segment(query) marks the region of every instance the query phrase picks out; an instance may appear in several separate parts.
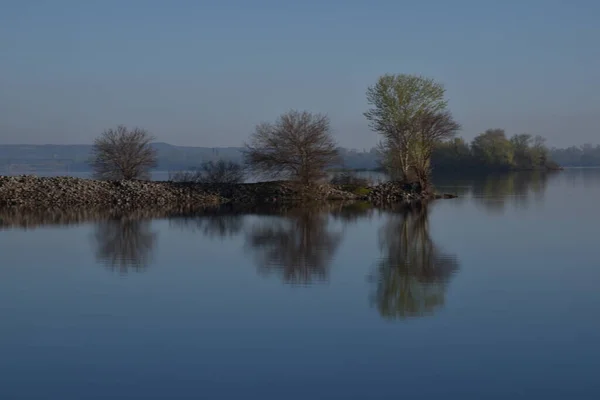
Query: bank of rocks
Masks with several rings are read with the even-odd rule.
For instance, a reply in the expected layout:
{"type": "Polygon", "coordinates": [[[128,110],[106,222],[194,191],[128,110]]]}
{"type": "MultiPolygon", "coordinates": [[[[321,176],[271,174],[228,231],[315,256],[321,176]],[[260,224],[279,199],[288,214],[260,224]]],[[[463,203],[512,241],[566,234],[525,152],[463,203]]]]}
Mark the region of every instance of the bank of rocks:
{"type": "Polygon", "coordinates": [[[300,200],[353,200],[358,197],[354,194],[345,192],[328,185],[315,185],[309,188],[299,186],[289,182],[267,182],[240,184],[223,184],[207,185],[192,183],[141,181],[103,181],[70,177],[0,176],[0,206],[11,206],[25,208],[103,207],[124,209],[149,208],[198,208],[227,203],[247,204],[293,202],[300,200]]]}
{"type": "Polygon", "coordinates": [[[193,186],[160,182],[136,181],[102,181],[70,177],[2,176],[0,180],[0,206],[14,206],[26,208],[39,208],[56,207],[60,208],[86,206],[93,207],[144,208],[195,205],[209,205],[219,203],[222,199],[193,186]]]}
{"type": "Polygon", "coordinates": [[[429,199],[433,196],[424,190],[419,183],[405,183],[392,181],[390,182],[384,182],[370,188],[370,190],[367,196],[367,200],[375,204],[406,203],[411,203],[429,199]]]}
{"type": "Polygon", "coordinates": [[[206,207],[221,204],[277,204],[301,201],[318,201],[333,200],[352,201],[357,200],[368,201],[374,204],[401,203],[410,203],[428,199],[434,197],[424,192],[418,185],[409,185],[396,182],[387,182],[375,186],[352,191],[345,187],[327,184],[318,184],[307,187],[290,182],[282,181],[236,184],[216,184],[210,185],[190,183],[144,181],[103,181],[70,177],[0,176],[0,207],[45,208],[94,207],[128,209],[189,209],[206,207]]]}

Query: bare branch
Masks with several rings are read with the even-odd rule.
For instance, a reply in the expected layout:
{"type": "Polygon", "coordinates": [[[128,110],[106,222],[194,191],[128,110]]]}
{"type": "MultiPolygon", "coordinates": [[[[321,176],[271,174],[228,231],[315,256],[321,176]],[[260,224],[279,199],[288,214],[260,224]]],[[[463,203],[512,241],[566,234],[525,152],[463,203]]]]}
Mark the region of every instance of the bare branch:
{"type": "Polygon", "coordinates": [[[157,153],[150,143],[155,139],[145,130],[136,127],[130,131],[123,125],[119,125],[116,129],[105,130],[95,141],[92,150],[92,159],[90,163],[94,173],[94,178],[106,180],[117,180],[150,179],[150,169],[157,165],[157,153]]]}
{"type": "Polygon", "coordinates": [[[211,161],[203,163],[198,169],[189,171],[180,171],[170,175],[169,180],[177,182],[190,182],[210,184],[228,184],[239,183],[244,180],[244,170],[241,165],[231,161],[220,160],[216,162],[211,161]]]}
{"type": "Polygon", "coordinates": [[[325,176],[325,169],[337,161],[338,155],[336,144],[331,135],[330,123],[328,117],[324,115],[292,110],[280,116],[275,123],[262,123],[256,126],[255,131],[251,137],[250,143],[246,144],[245,155],[246,162],[251,171],[265,174],[272,177],[290,176],[305,184],[313,182],[325,176]]]}

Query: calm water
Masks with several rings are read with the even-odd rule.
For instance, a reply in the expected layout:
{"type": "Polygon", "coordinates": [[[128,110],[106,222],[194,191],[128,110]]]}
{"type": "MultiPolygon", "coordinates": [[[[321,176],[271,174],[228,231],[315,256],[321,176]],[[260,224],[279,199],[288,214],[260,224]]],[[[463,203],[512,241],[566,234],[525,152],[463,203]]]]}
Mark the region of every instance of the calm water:
{"type": "Polygon", "coordinates": [[[441,189],[461,194],[461,199],[437,201],[426,209],[375,211],[359,206],[324,209],[258,210],[253,213],[155,219],[77,214],[31,215],[0,211],[0,399],[440,399],[600,399],[600,242],[600,169],[566,170],[552,175],[520,174],[484,179],[439,179],[441,189]]]}

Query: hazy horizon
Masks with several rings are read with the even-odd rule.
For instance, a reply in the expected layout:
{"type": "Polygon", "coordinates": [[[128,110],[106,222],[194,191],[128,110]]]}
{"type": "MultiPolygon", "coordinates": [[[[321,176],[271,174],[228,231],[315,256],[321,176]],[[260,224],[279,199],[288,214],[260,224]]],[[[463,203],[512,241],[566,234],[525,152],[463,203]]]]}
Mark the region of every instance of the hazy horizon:
{"type": "Polygon", "coordinates": [[[504,128],[509,135],[524,132],[547,137],[549,146],[563,147],[598,142],[598,129],[594,119],[600,111],[600,95],[594,83],[600,82],[599,25],[600,5],[593,1],[508,1],[495,4],[465,0],[452,2],[432,1],[410,4],[393,1],[309,1],[285,4],[274,1],[241,2],[143,1],[85,3],[72,0],[50,1],[5,1],[0,16],[0,47],[4,56],[0,68],[0,144],[89,144],[105,129],[121,124],[143,127],[156,136],[157,141],[182,146],[217,147],[240,147],[258,122],[274,120],[279,114],[293,108],[329,114],[339,146],[358,149],[374,147],[379,137],[369,129],[362,113],[368,108],[364,91],[383,73],[414,73],[434,78],[446,85],[451,110],[464,129],[459,134],[467,140],[488,128],[504,128]]]}

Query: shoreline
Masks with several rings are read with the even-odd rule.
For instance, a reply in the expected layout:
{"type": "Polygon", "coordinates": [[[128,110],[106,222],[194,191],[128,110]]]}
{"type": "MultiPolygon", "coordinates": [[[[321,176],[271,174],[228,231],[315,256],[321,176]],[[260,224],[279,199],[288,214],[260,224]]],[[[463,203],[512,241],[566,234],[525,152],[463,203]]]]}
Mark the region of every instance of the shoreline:
{"type": "Polygon", "coordinates": [[[15,207],[22,209],[42,209],[98,208],[131,210],[158,209],[166,212],[186,209],[190,211],[227,204],[234,205],[275,205],[295,203],[342,201],[365,201],[375,206],[389,204],[406,204],[442,198],[452,198],[457,196],[447,194],[441,195],[423,192],[418,186],[392,182],[386,182],[364,187],[335,185],[323,183],[305,186],[289,181],[272,181],[252,183],[226,184],[204,184],[161,181],[103,181],[85,178],[69,177],[40,177],[30,175],[0,176],[0,208],[15,207]]]}

